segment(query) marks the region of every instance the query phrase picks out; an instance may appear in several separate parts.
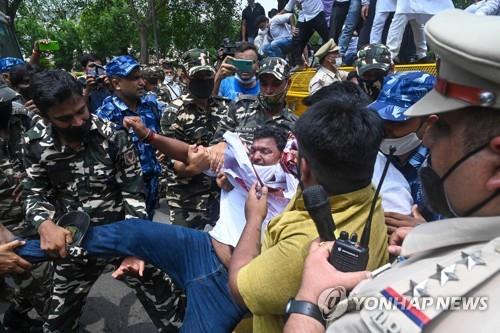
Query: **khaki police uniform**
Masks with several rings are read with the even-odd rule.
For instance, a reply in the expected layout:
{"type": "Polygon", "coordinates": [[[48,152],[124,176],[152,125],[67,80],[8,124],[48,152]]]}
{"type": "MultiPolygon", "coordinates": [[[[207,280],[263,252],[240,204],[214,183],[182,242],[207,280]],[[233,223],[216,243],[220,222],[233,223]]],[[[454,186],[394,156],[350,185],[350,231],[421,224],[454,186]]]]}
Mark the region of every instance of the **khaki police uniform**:
{"type": "MultiPolygon", "coordinates": [[[[420,225],[409,233],[403,243],[401,255],[407,258],[373,279],[363,281],[350,294],[348,298],[337,305],[334,317],[327,328],[328,332],[497,332],[500,324],[500,273],[500,216],[490,217],[455,218],[420,225]],[[374,306],[374,299],[389,301],[394,307],[374,306]],[[445,304],[454,298],[460,300],[463,296],[469,307],[458,302],[446,308],[445,304]],[[363,296],[372,296],[372,301],[361,302],[362,306],[353,306],[356,299],[359,303],[363,296]],[[424,307],[423,300],[429,300],[424,307]]],[[[459,10],[454,10],[441,13],[432,18],[426,26],[427,40],[441,60],[438,79],[435,88],[405,113],[410,116],[422,116],[447,112],[470,106],[481,106],[500,109],[500,45],[497,41],[500,34],[500,17],[477,17],[459,10]]]]}
{"type": "MultiPolygon", "coordinates": [[[[347,72],[336,69],[332,71],[322,65],[318,69],[316,73],[310,81],[309,86],[309,94],[311,95],[322,88],[331,84],[337,81],[347,80],[347,72]]],[[[335,53],[339,53],[339,48],[336,44],[333,39],[331,39],[323,45],[315,54],[321,64],[323,60],[329,53],[337,52],[335,53]]]]}

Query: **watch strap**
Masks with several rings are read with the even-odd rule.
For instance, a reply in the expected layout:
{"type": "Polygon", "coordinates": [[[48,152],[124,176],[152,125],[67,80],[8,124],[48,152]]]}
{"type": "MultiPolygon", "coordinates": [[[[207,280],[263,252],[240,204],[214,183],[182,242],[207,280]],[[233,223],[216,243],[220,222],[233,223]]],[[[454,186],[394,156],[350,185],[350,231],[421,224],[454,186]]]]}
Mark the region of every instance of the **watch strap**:
{"type": "Polygon", "coordinates": [[[320,322],[326,328],[326,321],[322,314],[321,310],[319,308],[316,304],[306,301],[299,301],[292,298],[289,300],[288,305],[286,311],[286,320],[293,313],[305,315],[313,318],[320,322]]]}

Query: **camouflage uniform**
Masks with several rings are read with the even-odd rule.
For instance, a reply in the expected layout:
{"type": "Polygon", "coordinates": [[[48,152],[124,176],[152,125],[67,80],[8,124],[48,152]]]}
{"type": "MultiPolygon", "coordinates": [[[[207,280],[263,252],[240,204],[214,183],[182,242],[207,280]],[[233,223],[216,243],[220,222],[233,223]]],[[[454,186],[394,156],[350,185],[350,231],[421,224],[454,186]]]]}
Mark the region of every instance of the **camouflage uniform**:
{"type": "MultiPolygon", "coordinates": [[[[47,219],[55,220],[64,213],[77,210],[84,211],[91,216],[91,222],[96,225],[109,223],[127,218],[146,218],[146,213],[142,179],[138,159],[125,131],[117,130],[115,125],[91,115],[91,130],[82,143],[82,149],[76,151],[60,143],[51,125],[43,126],[39,123],[26,133],[23,154],[27,177],[23,183],[26,194],[25,206],[26,210],[26,219],[37,228],[47,219]]],[[[75,332],[82,309],[91,287],[109,263],[119,263],[116,259],[91,258],[84,262],[79,262],[63,259],[51,262],[53,273],[53,281],[49,308],[44,328],[44,332],[75,332]]],[[[155,287],[148,291],[138,290],[137,295],[155,324],[166,332],[180,325],[175,309],[179,300],[172,293],[174,287],[164,274],[149,266],[146,274],[156,279],[156,283],[146,285],[142,288],[155,287]],[[155,301],[144,297],[150,295],[155,295],[155,301]],[[174,323],[167,323],[170,318],[174,323]]]]}
{"type": "MultiPolygon", "coordinates": [[[[183,177],[176,174],[173,170],[173,164],[168,167],[168,182],[167,199],[170,209],[170,219],[173,223],[203,230],[207,224],[213,225],[218,218],[219,198],[219,190],[213,178],[204,174],[200,174],[192,177],[183,177]]],[[[211,141],[219,123],[224,119],[227,113],[227,99],[216,97],[209,97],[207,110],[202,108],[196,104],[193,96],[189,94],[184,96],[179,100],[173,102],[162,117],[162,130],[164,135],[192,144],[208,146],[211,141]]],[[[208,57],[204,51],[196,49],[188,51],[184,57],[185,61],[185,69],[190,77],[198,71],[207,70],[213,73],[214,69],[208,64],[208,57]]]]}
{"type": "Polygon", "coordinates": [[[378,96],[382,88],[383,80],[383,76],[381,79],[374,81],[368,81],[363,79],[363,75],[368,71],[374,69],[385,71],[384,77],[390,72],[392,64],[391,54],[387,46],[380,44],[369,44],[360,49],[357,54],[357,58],[354,64],[359,78],[358,81],[360,86],[371,99],[375,100],[378,96]]]}
{"type": "MultiPolygon", "coordinates": [[[[16,236],[25,238],[37,235],[36,229],[24,220],[24,214],[21,202],[16,201],[13,193],[19,182],[26,175],[22,163],[22,140],[25,133],[37,118],[22,105],[16,102],[12,102],[12,112],[5,128],[5,136],[0,136],[0,223],[7,227],[16,236]]],[[[11,300],[15,311],[24,314],[35,308],[39,315],[43,315],[48,292],[47,286],[50,286],[50,279],[47,273],[48,263],[34,264],[30,271],[22,274],[17,274],[12,276],[15,284],[13,296],[11,300]]],[[[2,82],[0,101],[5,95],[5,89],[9,90],[13,98],[17,94],[2,82]]]]}
{"type": "MultiPolygon", "coordinates": [[[[250,146],[253,141],[254,132],[258,128],[264,126],[274,126],[282,128],[289,132],[294,130],[294,125],[297,118],[285,105],[279,114],[270,116],[264,98],[260,92],[256,100],[247,98],[236,101],[230,108],[227,116],[221,122],[211,143],[215,144],[223,141],[223,136],[226,131],[231,131],[237,133],[240,137],[243,143],[250,146]]],[[[264,74],[271,74],[280,80],[288,79],[290,75],[289,65],[283,59],[276,57],[268,57],[262,62],[258,75],[259,77],[264,74]]]]}

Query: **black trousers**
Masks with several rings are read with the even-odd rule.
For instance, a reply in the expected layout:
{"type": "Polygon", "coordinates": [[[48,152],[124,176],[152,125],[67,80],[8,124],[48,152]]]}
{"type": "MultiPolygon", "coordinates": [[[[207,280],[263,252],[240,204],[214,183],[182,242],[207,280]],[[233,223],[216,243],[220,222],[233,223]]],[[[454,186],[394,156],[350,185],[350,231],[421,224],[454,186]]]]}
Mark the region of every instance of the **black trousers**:
{"type": "Polygon", "coordinates": [[[302,53],[309,40],[314,32],[315,30],[319,34],[324,44],[329,38],[329,34],[324,12],[320,12],[318,15],[309,21],[303,22],[297,22],[297,28],[299,29],[299,33],[293,37],[292,44],[292,66],[299,65],[303,65],[302,57],[302,53]]]}
{"type": "Polygon", "coordinates": [[[330,19],[330,29],[329,34],[331,39],[332,37],[337,45],[340,37],[345,20],[349,9],[350,2],[334,2],[332,8],[330,19]]]}

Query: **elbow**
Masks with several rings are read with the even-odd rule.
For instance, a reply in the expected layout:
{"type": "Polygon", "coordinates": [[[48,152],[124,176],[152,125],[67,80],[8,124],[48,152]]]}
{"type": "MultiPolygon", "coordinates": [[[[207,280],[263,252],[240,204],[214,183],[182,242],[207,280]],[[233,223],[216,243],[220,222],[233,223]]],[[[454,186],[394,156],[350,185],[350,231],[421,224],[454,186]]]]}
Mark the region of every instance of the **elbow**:
{"type": "Polygon", "coordinates": [[[237,282],[237,278],[239,270],[240,269],[236,270],[230,269],[229,274],[229,287],[231,295],[238,305],[246,306],[244,301],[240,293],[237,282]]]}

